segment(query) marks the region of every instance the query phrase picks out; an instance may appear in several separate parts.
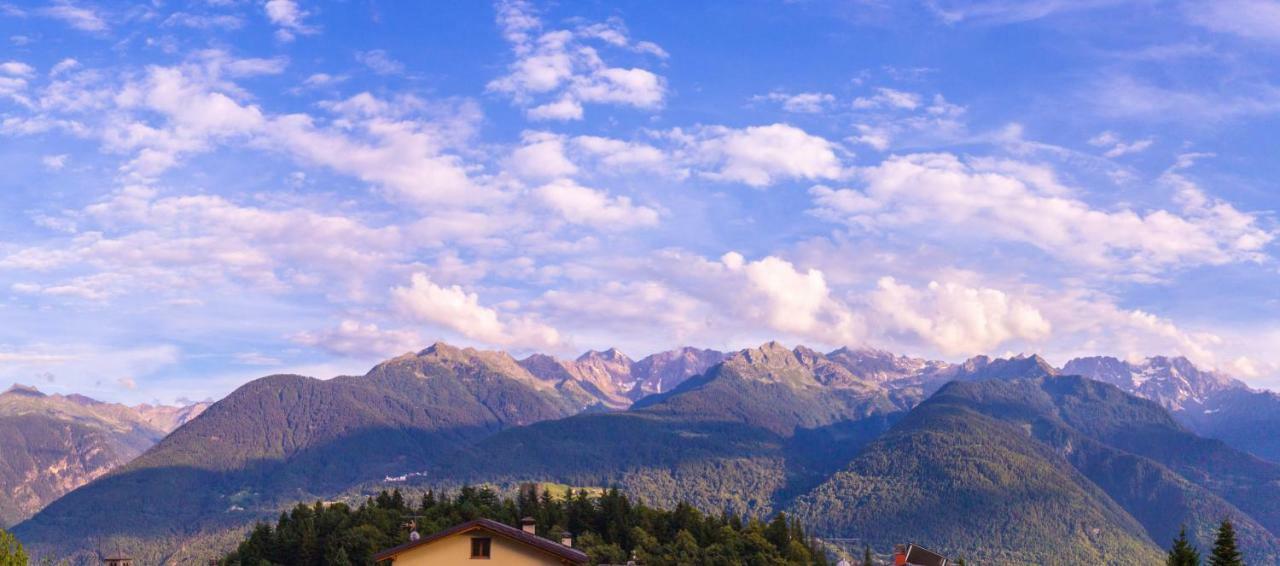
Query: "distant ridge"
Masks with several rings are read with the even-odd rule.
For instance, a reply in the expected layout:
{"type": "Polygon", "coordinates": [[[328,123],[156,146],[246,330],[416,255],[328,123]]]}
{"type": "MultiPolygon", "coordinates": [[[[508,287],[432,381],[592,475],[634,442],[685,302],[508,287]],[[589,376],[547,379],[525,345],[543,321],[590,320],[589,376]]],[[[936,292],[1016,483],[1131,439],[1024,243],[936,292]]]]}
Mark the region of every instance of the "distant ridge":
{"type": "Polygon", "coordinates": [[[131,407],[118,404],[101,402],[82,395],[48,395],[32,386],[15,384],[0,395],[0,526],[11,525],[28,517],[55,499],[129,461],[154,444],[171,431],[200,413],[209,404],[199,403],[181,407],[141,405],[131,407]]]}
{"type": "MultiPolygon", "coordinates": [[[[1011,546],[1077,533],[1070,525],[1095,524],[1098,532],[1074,557],[1086,561],[1115,552],[1151,559],[1174,521],[1203,526],[1218,515],[1239,513],[1241,535],[1264,557],[1274,556],[1279,517],[1258,502],[1274,501],[1275,465],[1187,433],[1192,408],[1238,403],[1203,416],[1214,423],[1232,422],[1213,415],[1277,415],[1272,397],[1178,360],[1123,368],[1156,373],[1113,386],[1071,375],[1033,354],[1002,358],[978,356],[956,364],[846,347],[828,352],[770,342],[734,352],[682,348],[633,360],[617,349],[590,351],[571,361],[537,353],[518,360],[506,353],[438,344],[381,362],[364,375],[321,380],[295,375],[268,376],[246,384],[133,461],[63,497],[14,530],[34,548],[65,554],[88,550],[80,542],[96,536],[129,541],[163,560],[200,560],[197,548],[216,548],[218,537],[295,501],[352,494],[396,477],[395,486],[549,481],[573,485],[617,485],[646,501],[667,506],[685,500],[707,510],[762,516],[779,511],[798,514],[830,536],[845,537],[867,526],[849,508],[868,505],[864,497],[916,502],[909,485],[944,485],[946,505],[967,503],[961,490],[979,473],[1015,507],[1027,493],[1043,490],[1048,498],[1026,508],[1043,523],[1019,515],[1006,533],[1011,546]],[[939,477],[893,463],[906,459],[945,471],[956,462],[972,462],[979,470],[939,477]],[[1196,395],[1162,396],[1142,387],[1160,383],[1180,383],[1196,395]],[[139,501],[172,501],[169,505],[143,505],[124,518],[112,511],[139,501]],[[173,540],[202,541],[197,545],[173,546],[173,540]],[[1167,368],[1178,380],[1155,375],[1167,368]]],[[[961,544],[958,532],[981,532],[982,524],[935,524],[882,508],[874,514],[924,533],[942,549],[961,544]]],[[[1051,547],[1025,554],[985,556],[998,564],[1042,560],[1051,547]]],[[[1108,362],[1068,362],[1067,370],[1122,367],[1108,362]]],[[[85,410],[97,402],[67,396],[65,404],[85,410]]],[[[23,390],[11,398],[40,399],[23,390]]]]}

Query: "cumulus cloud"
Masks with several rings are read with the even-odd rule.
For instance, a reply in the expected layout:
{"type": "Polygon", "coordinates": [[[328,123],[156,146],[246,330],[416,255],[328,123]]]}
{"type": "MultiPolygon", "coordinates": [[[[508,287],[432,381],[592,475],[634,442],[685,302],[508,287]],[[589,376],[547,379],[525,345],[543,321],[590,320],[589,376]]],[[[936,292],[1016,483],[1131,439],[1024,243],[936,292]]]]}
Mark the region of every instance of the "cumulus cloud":
{"type": "Polygon", "coordinates": [[[469,293],[456,285],[445,287],[436,284],[424,273],[414,273],[408,286],[391,288],[392,306],[413,320],[455,332],[464,337],[493,345],[538,348],[556,347],[560,342],[560,335],[555,329],[531,317],[508,314],[480,304],[478,294],[469,293]]]}
{"type": "Polygon", "coordinates": [[[677,129],[668,135],[680,146],[686,158],[703,168],[702,175],[710,179],[743,183],[755,187],[764,187],[784,180],[803,179],[836,179],[844,175],[836,144],[791,125],[778,123],[765,126],[755,126],[739,129],[717,126],[705,126],[689,132],[677,129]]]}
{"type": "Polygon", "coordinates": [[[301,332],[291,337],[294,342],[312,347],[316,347],[340,356],[359,357],[390,356],[416,350],[422,346],[422,339],[416,332],[409,330],[383,329],[373,323],[364,323],[346,318],[333,328],[316,331],[301,332]]]}
{"type": "Polygon", "coordinates": [[[522,135],[522,144],[513,151],[507,162],[508,169],[520,177],[528,179],[546,179],[570,176],[578,172],[578,167],[566,156],[564,136],[548,132],[525,131],[522,135]]]}
{"type": "Polygon", "coordinates": [[[679,252],[664,252],[654,257],[649,280],[655,275],[671,292],[651,295],[688,303],[686,297],[700,301],[707,306],[699,309],[685,303],[679,308],[693,316],[686,326],[700,325],[709,336],[789,337],[828,345],[857,343],[865,337],[861,318],[845,303],[834,297],[825,276],[820,270],[798,268],[790,262],[777,256],[769,256],[753,261],[736,252],[728,252],[715,261],[679,252]]]}
{"type": "Polygon", "coordinates": [[[4,74],[12,76],[25,77],[31,77],[34,73],[34,68],[27,64],[19,61],[7,61],[0,64],[0,74],[4,74]]]}
{"type": "Polygon", "coordinates": [[[629,198],[624,196],[611,197],[602,191],[582,186],[571,180],[559,179],[537,188],[535,192],[544,205],[555,211],[569,222],[589,225],[602,230],[621,230],[658,224],[659,216],[657,211],[651,208],[633,204],[629,198]]]}
{"type": "Polygon", "coordinates": [[[1259,225],[1256,216],[1239,211],[1227,203],[1210,199],[1194,187],[1179,188],[1181,211],[1099,210],[1072,196],[1073,190],[1060,184],[1049,169],[1008,161],[976,160],[965,161],[950,154],[917,154],[890,158],[879,165],[862,170],[858,176],[866,185],[863,189],[834,189],[820,185],[811,190],[820,217],[868,229],[893,229],[909,227],[943,241],[998,240],[1033,246],[1054,257],[1092,268],[1146,275],[1181,266],[1261,260],[1264,247],[1275,235],[1259,225]]]}
{"type": "Polygon", "coordinates": [[[967,287],[956,283],[931,281],[925,288],[918,289],[899,282],[890,277],[882,277],[870,297],[876,320],[892,332],[905,332],[949,355],[969,355],[991,351],[1010,340],[1016,339],[1037,342],[1050,337],[1051,325],[1035,307],[996,289],[967,287]]]}
{"type": "Polygon", "coordinates": [[[311,35],[317,33],[318,29],[309,24],[304,20],[311,14],[301,8],[295,0],[267,0],[263,6],[269,21],[277,26],[276,37],[279,41],[288,42],[293,41],[297,35],[311,35]]]}
{"type": "Polygon", "coordinates": [[[666,80],[649,70],[637,67],[614,67],[606,63],[595,45],[638,52],[664,58],[667,54],[652,42],[631,42],[625,27],[618,20],[581,26],[575,29],[543,30],[543,26],[530,4],[522,0],[512,0],[498,4],[498,21],[516,59],[509,65],[507,74],[490,82],[488,90],[507,95],[526,109],[526,115],[533,120],[582,120],[584,103],[609,104],[656,110],[662,106],[666,93],[666,80]]]}
{"type": "Polygon", "coordinates": [[[671,173],[669,160],[666,153],[654,146],[645,143],[615,139],[597,136],[584,135],[574,137],[572,141],[574,147],[587,157],[598,161],[606,172],[633,171],[658,172],[671,173]]]}

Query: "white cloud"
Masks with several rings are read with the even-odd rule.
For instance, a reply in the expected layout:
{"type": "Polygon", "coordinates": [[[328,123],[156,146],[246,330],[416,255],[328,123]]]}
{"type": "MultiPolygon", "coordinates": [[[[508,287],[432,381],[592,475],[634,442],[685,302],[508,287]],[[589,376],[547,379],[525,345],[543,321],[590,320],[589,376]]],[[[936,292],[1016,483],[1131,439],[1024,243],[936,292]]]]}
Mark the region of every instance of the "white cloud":
{"type": "Polygon", "coordinates": [[[748,297],[744,297],[744,308],[752,312],[752,316],[768,323],[771,327],[783,332],[802,334],[812,331],[819,323],[820,316],[831,306],[830,293],[822,273],[813,269],[802,272],[786,261],[772,256],[748,263],[742,255],[730,251],[721,258],[721,262],[730,272],[741,273],[745,278],[748,297]]]}
{"type": "Polygon", "coordinates": [[[79,63],[76,59],[70,58],[64,58],[56,64],[50,69],[49,74],[51,77],[55,77],[79,67],[79,63]]]}
{"type": "Polygon", "coordinates": [[[65,166],[69,156],[68,154],[59,154],[55,155],[44,155],[41,160],[45,168],[54,171],[60,170],[65,166]]]}
{"type": "MultiPolygon", "coordinates": [[[[95,82],[58,81],[40,102],[49,107],[74,112],[115,108],[119,112],[97,112],[85,118],[102,120],[87,126],[75,121],[71,124],[101,137],[106,151],[133,155],[122,169],[133,182],[151,182],[160,174],[180,164],[184,157],[234,143],[280,152],[306,164],[321,166],[372,184],[392,201],[426,207],[448,204],[478,204],[494,200],[493,192],[471,181],[471,167],[449,150],[464,147],[481,115],[476,105],[468,102],[436,106],[413,97],[378,98],[366,93],[322,105],[336,114],[328,122],[306,114],[270,115],[248,100],[248,95],[227,78],[282,72],[287,59],[235,59],[220,51],[201,51],[186,63],[170,67],[149,67],[143,75],[128,81],[113,94],[95,82]]],[[[52,128],[33,124],[23,129],[34,133],[52,128]]],[[[6,131],[18,127],[5,123],[6,131]]]]}
{"type": "Polygon", "coordinates": [[[1087,101],[1106,117],[1141,118],[1157,121],[1192,121],[1197,122],[1230,120],[1248,116],[1273,114],[1280,111],[1280,88],[1267,83],[1241,83],[1231,84],[1217,91],[1204,89],[1199,90],[1167,87],[1126,75],[1110,75],[1099,80],[1084,93],[1087,101]]]}
{"type": "Polygon", "coordinates": [[[708,328],[709,322],[715,315],[715,308],[660,281],[644,280],[640,281],[608,281],[590,289],[548,289],[537,301],[538,305],[563,320],[572,320],[577,334],[586,335],[609,334],[592,341],[599,343],[613,343],[617,340],[632,342],[646,339],[635,332],[636,327],[650,329],[652,334],[659,334],[684,343],[694,342],[701,343],[719,340],[718,331],[708,328]]]}
{"type": "Polygon", "coordinates": [[[854,126],[858,134],[851,139],[880,151],[884,151],[895,145],[936,145],[952,143],[968,136],[964,118],[967,108],[948,102],[941,94],[935,94],[927,103],[922,95],[880,87],[875,96],[855,99],[852,106],[857,114],[857,121],[854,126]]]}
{"type": "Polygon", "coordinates": [[[563,136],[547,132],[526,131],[522,135],[522,145],[513,151],[507,162],[508,169],[520,177],[530,179],[547,179],[570,176],[578,172],[578,167],[565,155],[565,141],[563,136]]]}
{"type": "Polygon", "coordinates": [[[338,75],[333,75],[326,73],[314,73],[309,76],[303,81],[303,85],[307,87],[319,88],[334,85],[345,81],[349,77],[338,75]]]}
{"type": "Polygon", "coordinates": [[[1122,4],[1131,0],[927,0],[926,4],[938,18],[949,24],[968,22],[983,24],[1003,24],[1030,21],[1076,11],[1084,11],[1122,4]]]}
{"type": "Polygon", "coordinates": [[[11,76],[24,77],[31,77],[34,73],[34,68],[25,63],[17,61],[7,61],[0,64],[0,73],[6,74],[11,76]]]}
{"type": "Polygon", "coordinates": [[[319,32],[316,28],[306,23],[305,19],[311,14],[298,6],[298,3],[293,0],[268,0],[264,5],[264,10],[269,20],[277,26],[276,36],[278,40],[286,42],[293,41],[297,35],[310,35],[319,32]]]}
{"type": "Polygon", "coordinates": [[[99,32],[107,30],[107,24],[94,10],[78,6],[68,1],[63,1],[43,9],[41,13],[49,17],[60,20],[76,29],[91,32],[99,32]]]}
{"type": "Polygon", "coordinates": [[[1043,341],[1051,335],[1051,325],[1036,308],[999,290],[987,288],[974,288],[950,282],[944,283],[932,281],[924,289],[917,289],[884,276],[878,281],[876,290],[869,297],[879,329],[908,333],[948,355],[969,355],[989,352],[1010,340],[1043,341]]]}
{"type": "Polygon", "coordinates": [[[780,103],[783,109],[788,112],[799,113],[821,113],[835,101],[835,97],[829,93],[809,92],[791,94],[783,92],[772,92],[766,95],[756,95],[753,99],[780,103]]]}
{"type": "Polygon", "coordinates": [[[1137,140],[1130,142],[1126,142],[1119,138],[1114,132],[1109,131],[1105,131],[1090,139],[1088,143],[1093,146],[1106,149],[1104,156],[1109,158],[1113,158],[1135,153],[1139,153],[1149,149],[1154,142],[1153,138],[1148,138],[1137,140]]]}
{"type": "MultiPolygon", "coordinates": [[[[398,118],[392,115],[376,112],[342,118],[341,127],[322,127],[310,115],[296,114],[275,117],[263,135],[277,147],[305,163],[324,166],[341,173],[351,175],[382,188],[391,200],[421,207],[430,207],[445,204],[480,204],[494,200],[494,193],[472,181],[467,166],[460,157],[446,152],[454,141],[449,126],[432,122],[398,118]],[[363,139],[352,133],[363,133],[363,139]]],[[[382,102],[365,93],[351,98],[348,102],[371,104],[378,109],[382,102]]]]}
{"type": "MultiPolygon", "coordinates": [[[[645,272],[629,276],[655,282],[660,288],[651,286],[644,289],[650,303],[666,300],[672,304],[662,323],[668,327],[687,329],[700,328],[700,341],[723,343],[740,339],[751,341],[773,338],[789,338],[829,345],[859,343],[866,336],[860,315],[834,297],[824,274],[819,270],[798,268],[789,261],[773,255],[751,262],[737,252],[728,252],[716,261],[669,250],[653,256],[645,272]],[[683,313],[683,322],[669,319],[677,313],[683,313]]],[[[610,271],[610,277],[618,277],[615,269],[610,271]]]]}
{"type": "Polygon", "coordinates": [[[668,157],[662,150],[647,144],[602,137],[585,135],[572,138],[573,146],[587,156],[598,161],[605,172],[637,171],[669,173],[668,157]]]}
{"type": "Polygon", "coordinates": [[[365,277],[373,277],[388,265],[402,259],[413,246],[399,227],[371,227],[345,215],[326,215],[299,208],[273,210],[241,206],[217,196],[158,197],[154,189],[130,187],[73,215],[88,229],[71,235],[65,240],[19,249],[0,257],[0,268],[38,273],[92,272],[26,288],[26,292],[98,300],[129,293],[168,294],[238,282],[267,291],[308,288],[339,295],[362,296],[365,277]]]}
{"type": "Polygon", "coordinates": [[[1212,201],[1193,187],[1179,188],[1181,213],[1158,209],[1144,213],[1126,209],[1111,211],[1099,210],[1070,195],[1075,192],[1057,182],[1051,169],[1008,161],[974,160],[967,162],[949,154],[918,154],[891,158],[877,166],[862,170],[858,176],[867,184],[863,190],[813,187],[818,216],[870,229],[897,229],[910,227],[928,236],[955,244],[987,239],[1017,242],[1038,248],[1054,257],[1098,269],[1149,275],[1173,267],[1261,260],[1263,248],[1275,235],[1258,225],[1256,218],[1220,201],[1212,201]]]}
{"type": "Polygon", "coordinates": [[[216,29],[229,30],[236,30],[241,28],[244,23],[242,18],[236,15],[228,14],[196,14],[184,12],[175,12],[165,19],[163,25],[174,27],[185,27],[204,30],[216,29]]]}
{"type": "Polygon", "coordinates": [[[316,332],[302,332],[291,337],[293,341],[305,345],[319,348],[340,356],[359,357],[390,356],[416,350],[422,346],[422,339],[416,332],[408,330],[382,329],[375,324],[346,319],[341,321],[337,327],[316,332]]]}
{"type": "Polygon", "coordinates": [[[532,318],[506,314],[480,304],[478,295],[466,292],[458,285],[444,287],[436,284],[425,274],[415,272],[408,287],[395,287],[391,289],[392,305],[413,320],[453,331],[467,338],[494,345],[539,348],[556,347],[560,342],[560,335],[555,329],[532,318]]]}
{"type": "Polygon", "coordinates": [[[1273,0],[1215,0],[1210,2],[1184,2],[1183,7],[1192,22],[1215,32],[1234,34],[1249,39],[1271,41],[1280,41],[1280,2],[1273,0]]]}
{"type": "Polygon", "coordinates": [[[373,50],[357,52],[356,59],[376,73],[382,75],[394,75],[404,73],[404,64],[390,57],[385,50],[376,49],[373,50]]]}
{"type": "Polygon", "coordinates": [[[584,114],[584,110],[580,102],[575,98],[566,96],[554,101],[530,108],[526,112],[527,118],[537,121],[558,120],[562,121],[569,120],[581,120],[584,114]]]}
{"type": "Polygon", "coordinates": [[[683,146],[688,158],[705,168],[703,176],[716,180],[739,182],[755,187],[767,186],[783,180],[798,179],[837,179],[843,175],[842,163],[837,155],[838,146],[827,140],[790,125],[778,123],[770,125],[736,129],[719,126],[706,126],[689,133],[677,129],[670,136],[683,146]]]}
{"type": "Polygon", "coordinates": [[[629,198],[624,196],[612,197],[603,192],[580,185],[568,179],[558,179],[536,189],[535,193],[544,204],[572,223],[589,225],[602,230],[623,230],[657,224],[659,215],[656,210],[648,207],[634,205],[629,198]]]}
{"type": "Polygon", "coordinates": [[[581,26],[577,29],[542,31],[542,24],[529,3],[521,0],[500,2],[498,9],[498,22],[515,55],[507,74],[490,82],[487,89],[510,96],[517,103],[527,108],[528,118],[536,120],[582,120],[584,103],[613,104],[644,109],[656,109],[662,106],[666,93],[665,79],[646,69],[609,66],[589,41],[600,42],[611,48],[623,48],[663,58],[667,55],[655,44],[647,42],[632,43],[620,21],[581,26]]]}
{"type": "Polygon", "coordinates": [[[858,97],[852,103],[853,108],[861,110],[880,108],[890,108],[908,110],[915,110],[923,104],[922,97],[918,94],[884,87],[876,88],[876,94],[870,97],[858,97]]]}

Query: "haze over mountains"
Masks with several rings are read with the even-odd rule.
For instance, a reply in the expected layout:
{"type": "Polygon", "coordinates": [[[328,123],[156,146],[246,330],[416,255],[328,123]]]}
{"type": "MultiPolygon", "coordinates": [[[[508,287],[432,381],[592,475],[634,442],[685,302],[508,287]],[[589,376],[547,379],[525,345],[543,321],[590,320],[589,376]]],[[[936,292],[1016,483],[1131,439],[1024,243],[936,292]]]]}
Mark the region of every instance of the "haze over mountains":
{"type": "Polygon", "coordinates": [[[341,496],[384,485],[417,486],[550,481],[587,486],[618,485],[642,499],[667,506],[685,500],[709,510],[761,515],[787,510],[824,537],[864,539],[882,545],[911,539],[989,563],[1027,563],[1058,555],[1082,563],[1150,562],[1184,522],[1204,546],[1214,521],[1235,517],[1244,545],[1255,558],[1280,558],[1280,515],[1266,503],[1280,499],[1280,464],[1263,459],[1275,453],[1274,439],[1240,434],[1240,423],[1280,416],[1269,404],[1275,397],[1218,374],[1198,370],[1183,358],[1156,358],[1136,364],[1103,357],[1070,361],[1061,372],[1036,355],[997,359],[981,356],[956,364],[899,356],[875,350],[844,348],[827,353],[772,343],[733,353],[686,348],[633,361],[618,351],[590,352],[571,362],[537,354],[518,361],[505,353],[439,345],[381,363],[365,375],[322,380],[290,375],[268,376],[243,386],[130,462],[59,499],[15,530],[24,541],[42,553],[88,556],[90,540],[120,540],[157,561],[197,560],[192,540],[213,541],[294,501],[341,496]]]}
{"type": "Polygon", "coordinates": [[[64,494],[133,459],[173,430],[200,414],[210,403],[197,403],[181,407],[144,405],[130,406],[102,402],[80,395],[46,395],[32,387],[15,385],[0,395],[0,527],[21,521],[64,494]]]}

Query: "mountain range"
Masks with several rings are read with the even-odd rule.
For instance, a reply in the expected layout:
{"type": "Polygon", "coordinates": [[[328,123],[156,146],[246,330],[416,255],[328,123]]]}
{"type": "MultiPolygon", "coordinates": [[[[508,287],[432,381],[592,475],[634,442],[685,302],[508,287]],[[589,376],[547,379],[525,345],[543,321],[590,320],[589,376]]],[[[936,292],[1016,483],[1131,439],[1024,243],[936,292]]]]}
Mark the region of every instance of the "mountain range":
{"type": "Polygon", "coordinates": [[[145,405],[129,406],[102,402],[80,395],[46,395],[33,387],[16,385],[0,394],[0,527],[13,524],[27,518],[55,499],[135,458],[170,432],[199,415],[210,403],[197,403],[184,406],[145,405]]]}
{"type": "Polygon", "coordinates": [[[617,351],[589,352],[573,361],[537,354],[518,360],[505,353],[438,345],[381,363],[365,375],[322,380],[290,375],[269,376],[244,385],[128,463],[63,496],[14,531],[37,552],[86,557],[94,541],[110,540],[147,552],[152,562],[189,562],[198,548],[220,548],[232,533],[294,501],[347,496],[390,485],[408,489],[486,482],[501,485],[537,480],[587,486],[617,485],[645,501],[667,506],[685,500],[704,509],[762,516],[786,510],[825,538],[887,545],[910,540],[986,563],[1144,563],[1158,560],[1159,551],[1184,523],[1204,548],[1218,519],[1232,517],[1252,558],[1273,561],[1280,556],[1280,514],[1266,503],[1280,500],[1280,472],[1272,439],[1244,433],[1245,425],[1280,416],[1272,395],[1173,357],[1126,363],[1108,357],[1072,360],[1060,371],[1038,356],[976,357],[958,365],[848,347],[827,353],[772,343],[732,353],[685,348],[634,361],[617,351]]]}

